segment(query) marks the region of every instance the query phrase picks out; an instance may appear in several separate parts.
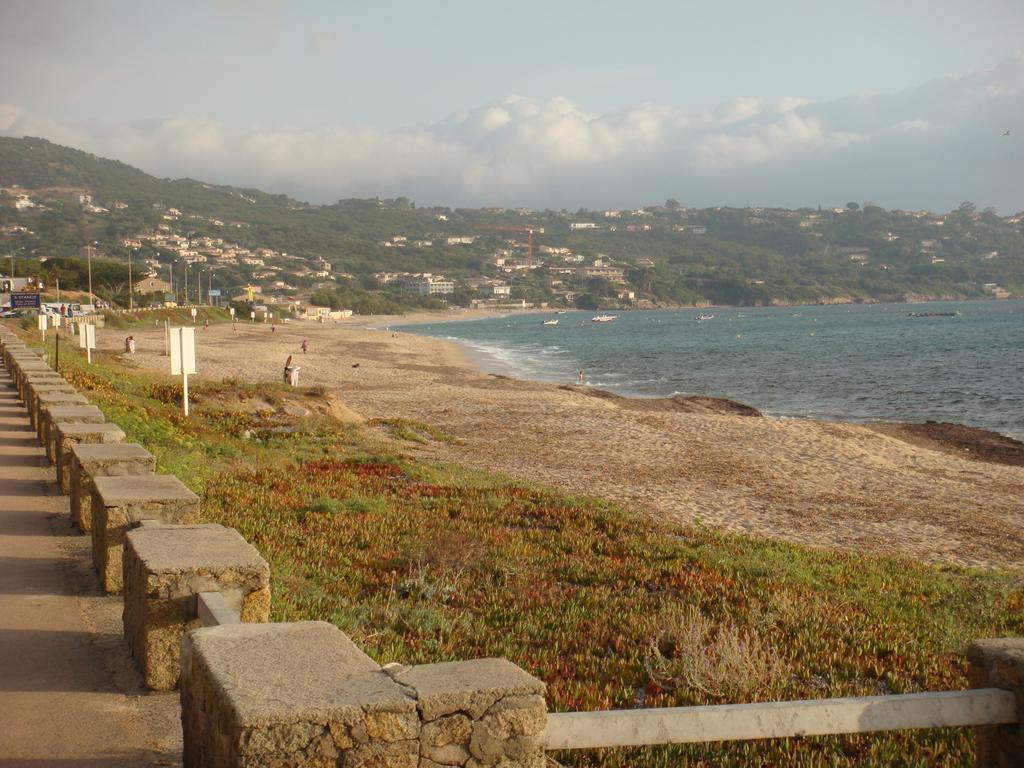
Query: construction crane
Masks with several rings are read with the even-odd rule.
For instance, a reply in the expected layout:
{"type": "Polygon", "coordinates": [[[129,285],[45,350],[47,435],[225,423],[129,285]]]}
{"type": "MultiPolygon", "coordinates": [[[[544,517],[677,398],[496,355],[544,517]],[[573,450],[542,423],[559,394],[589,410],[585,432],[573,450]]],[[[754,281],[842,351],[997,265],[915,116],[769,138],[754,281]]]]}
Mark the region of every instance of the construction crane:
{"type": "Polygon", "coordinates": [[[490,231],[524,233],[528,234],[528,265],[531,269],[533,265],[533,249],[532,236],[535,231],[543,233],[543,229],[539,228],[500,226],[485,225],[476,227],[479,230],[490,231]]]}

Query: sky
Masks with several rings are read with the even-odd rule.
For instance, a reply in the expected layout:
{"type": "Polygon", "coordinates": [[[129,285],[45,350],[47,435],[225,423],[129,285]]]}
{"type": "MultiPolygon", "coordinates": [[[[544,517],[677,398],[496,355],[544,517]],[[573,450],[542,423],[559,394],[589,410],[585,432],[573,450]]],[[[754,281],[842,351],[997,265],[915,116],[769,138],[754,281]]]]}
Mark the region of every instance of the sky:
{"type": "Polygon", "coordinates": [[[950,210],[966,199],[1008,213],[1024,210],[1024,3],[1019,0],[862,0],[856,3],[795,0],[632,2],[413,2],[218,0],[163,3],[116,0],[0,0],[0,136],[37,136],[127,162],[155,175],[255,187],[320,203],[346,197],[409,196],[421,205],[622,208],[676,199],[685,205],[834,206],[853,201],[907,209],[950,210]]]}

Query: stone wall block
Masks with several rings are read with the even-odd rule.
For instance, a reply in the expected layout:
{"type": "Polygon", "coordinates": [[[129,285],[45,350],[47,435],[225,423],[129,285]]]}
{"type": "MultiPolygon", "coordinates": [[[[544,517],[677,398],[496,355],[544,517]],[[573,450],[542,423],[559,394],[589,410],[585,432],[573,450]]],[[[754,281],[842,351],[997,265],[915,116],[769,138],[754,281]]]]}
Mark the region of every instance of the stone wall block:
{"type": "Polygon", "coordinates": [[[92,546],[93,560],[105,590],[110,593],[120,593],[123,585],[123,552],[126,534],[142,520],[153,520],[168,523],[192,523],[198,520],[200,498],[181,483],[176,477],[169,475],[129,476],[127,477],[94,477],[92,493],[92,546]]]}
{"type": "MultiPolygon", "coordinates": [[[[969,663],[968,678],[973,688],[997,688],[1015,692],[1018,713],[1024,713],[1024,638],[1011,637],[980,640],[973,642],[966,655],[969,663]]],[[[1024,768],[1024,722],[1014,724],[995,726],[980,726],[975,728],[976,740],[976,767],[981,768],[1024,768]]]]}
{"type": "Polygon", "coordinates": [[[182,638],[181,679],[185,765],[224,768],[231,766],[340,766],[416,768],[419,761],[420,730],[416,704],[337,628],[322,621],[274,624],[238,624],[192,630],[182,638]]]}
{"type": "Polygon", "coordinates": [[[51,407],[68,405],[83,406],[89,405],[88,400],[80,394],[73,392],[47,392],[38,394],[35,398],[36,405],[35,426],[40,445],[46,446],[47,442],[46,426],[47,422],[47,413],[51,407]]]}
{"type": "Polygon", "coordinates": [[[98,407],[86,404],[65,403],[43,405],[41,419],[43,420],[42,443],[46,449],[46,455],[51,464],[56,464],[58,447],[57,440],[57,424],[61,423],[70,424],[99,424],[104,423],[105,417],[98,407]]]}
{"type": "Polygon", "coordinates": [[[414,691],[421,720],[420,744],[421,766],[544,766],[543,733],[547,720],[544,684],[504,658],[478,660],[393,668],[389,670],[396,680],[414,691]]]}
{"type": "Polygon", "coordinates": [[[82,532],[90,532],[92,528],[92,500],[93,478],[103,476],[112,477],[121,476],[152,475],[155,471],[156,459],[140,445],[131,443],[109,444],[80,444],[71,445],[70,507],[72,520],[82,532]]]}
{"type": "Polygon", "coordinates": [[[110,444],[124,442],[126,435],[117,425],[108,423],[92,424],[69,423],[63,420],[56,425],[57,432],[55,441],[57,446],[56,456],[57,476],[62,493],[70,494],[72,469],[72,444],[110,444]]]}
{"type": "Polygon", "coordinates": [[[147,686],[155,690],[170,690],[177,686],[180,675],[180,652],[183,633],[199,626],[197,595],[201,592],[220,592],[243,621],[266,622],[269,617],[269,564],[235,530],[218,525],[148,525],[127,531],[123,565],[124,605],[123,623],[130,650],[143,673],[147,686]]]}

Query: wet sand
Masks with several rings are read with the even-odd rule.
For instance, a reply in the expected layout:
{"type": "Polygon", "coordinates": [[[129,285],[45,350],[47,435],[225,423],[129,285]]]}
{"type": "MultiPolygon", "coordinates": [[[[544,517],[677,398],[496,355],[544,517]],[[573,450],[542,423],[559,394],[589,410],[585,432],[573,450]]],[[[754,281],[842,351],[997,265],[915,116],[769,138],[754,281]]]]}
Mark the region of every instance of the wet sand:
{"type": "MultiPolygon", "coordinates": [[[[762,417],[708,398],[689,401],[636,401],[574,386],[517,380],[479,373],[457,345],[441,340],[362,327],[355,322],[332,324],[297,322],[276,326],[240,322],[236,333],[228,323],[197,329],[199,378],[280,381],[288,354],[301,366],[300,385],[325,385],[362,418],[407,418],[438,426],[465,444],[408,445],[410,452],[618,501],[659,518],[812,545],[903,555],[934,563],[1022,568],[1024,557],[1024,466],[968,459],[971,435],[893,428],[762,417]],[[309,354],[300,351],[302,339],[309,339],[309,354]]],[[[134,331],[139,351],[128,364],[167,372],[162,330],[134,331]]],[[[98,333],[101,348],[122,350],[124,331],[98,333]]],[[[374,318],[371,325],[381,328],[398,319],[374,318]]]]}

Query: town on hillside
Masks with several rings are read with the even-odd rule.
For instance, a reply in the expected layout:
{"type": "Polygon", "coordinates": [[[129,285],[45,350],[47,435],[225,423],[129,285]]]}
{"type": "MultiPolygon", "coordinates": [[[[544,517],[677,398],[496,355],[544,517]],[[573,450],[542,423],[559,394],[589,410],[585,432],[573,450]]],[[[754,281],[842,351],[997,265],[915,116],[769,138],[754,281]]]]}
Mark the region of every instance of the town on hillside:
{"type": "Polygon", "coordinates": [[[533,210],[522,208],[423,208],[406,198],[341,200],[332,205],[313,205],[277,195],[186,180],[159,180],[121,164],[92,157],[88,173],[78,167],[88,155],[36,139],[0,139],[0,247],[14,273],[48,275],[73,288],[82,262],[94,273],[99,263],[121,265],[89,288],[96,297],[127,306],[129,280],[134,304],[241,301],[269,306],[318,307],[317,312],[366,314],[451,306],[505,309],[514,307],[643,308],[682,306],[869,302],[1024,297],[1024,215],[1003,216],[966,202],[950,212],[887,210],[870,203],[791,209],[752,206],[744,208],[694,208],[673,200],[626,210],[533,210]],[[32,163],[25,160],[21,142],[35,142],[32,163]]]}

